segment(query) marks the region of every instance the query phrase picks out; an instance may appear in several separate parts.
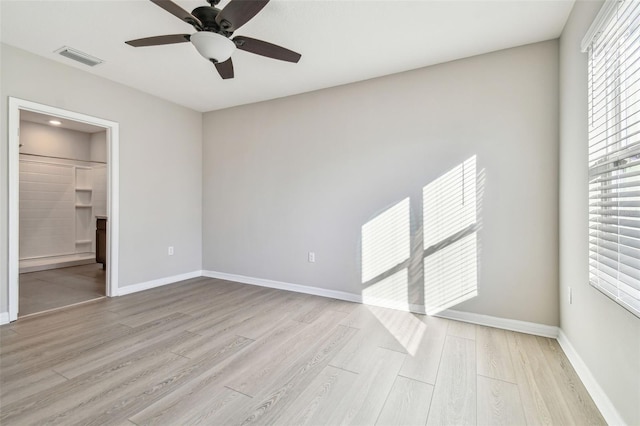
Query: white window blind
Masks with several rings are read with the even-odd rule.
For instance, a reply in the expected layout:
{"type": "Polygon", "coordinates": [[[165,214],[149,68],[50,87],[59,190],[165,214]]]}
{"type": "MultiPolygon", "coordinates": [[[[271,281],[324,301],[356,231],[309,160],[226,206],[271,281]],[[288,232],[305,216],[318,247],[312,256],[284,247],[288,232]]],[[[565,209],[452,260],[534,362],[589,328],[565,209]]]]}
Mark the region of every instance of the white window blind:
{"type": "Polygon", "coordinates": [[[587,47],[589,67],[588,73],[589,151],[589,272],[591,284],[636,315],[640,317],[640,1],[624,1],[606,4],[608,11],[600,21],[587,47]]]}

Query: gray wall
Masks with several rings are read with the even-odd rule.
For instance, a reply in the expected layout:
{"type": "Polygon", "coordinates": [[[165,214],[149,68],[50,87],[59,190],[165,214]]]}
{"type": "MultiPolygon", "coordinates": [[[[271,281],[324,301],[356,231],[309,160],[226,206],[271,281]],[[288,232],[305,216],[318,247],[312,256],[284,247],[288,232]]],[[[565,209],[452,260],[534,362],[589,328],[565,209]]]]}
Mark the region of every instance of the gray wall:
{"type": "Polygon", "coordinates": [[[98,162],[107,162],[107,150],[106,131],[102,131],[91,134],[90,143],[90,160],[98,162]]]}
{"type": "Polygon", "coordinates": [[[0,128],[4,129],[0,145],[0,201],[2,205],[0,211],[0,297],[0,312],[7,311],[7,167],[7,96],[12,96],[120,122],[120,233],[119,270],[120,286],[124,286],[201,269],[201,187],[202,114],[159,99],[124,86],[6,45],[1,45],[1,117],[0,128]],[[170,245],[175,246],[175,256],[168,257],[166,248],[170,245]]]}
{"type": "MultiPolygon", "coordinates": [[[[557,179],[558,121],[558,41],[548,41],[358,83],[271,101],[204,114],[203,170],[203,269],[360,294],[363,287],[360,274],[360,227],[389,207],[410,196],[413,245],[421,241],[422,187],[475,154],[480,178],[480,209],[478,297],[455,307],[460,310],[551,325],[558,325],[557,179]],[[315,251],[317,263],[307,263],[307,251],[315,251]]],[[[410,303],[421,304],[420,253],[410,276],[410,303]]]]}
{"type": "Polygon", "coordinates": [[[20,142],[22,145],[20,149],[20,154],[34,154],[48,156],[54,156],[80,160],[90,160],[91,139],[92,135],[88,133],[30,122],[22,120],[20,122],[20,142]]]}
{"type": "Polygon", "coordinates": [[[588,162],[587,83],[587,54],[580,53],[580,42],[603,3],[590,1],[577,1],[560,41],[560,214],[560,300],[561,328],[622,416],[629,425],[640,425],[640,320],[589,285],[588,271],[588,162]],[[573,304],[568,303],[568,287],[573,289],[573,304]]]}
{"type": "MultiPolygon", "coordinates": [[[[65,255],[76,252],[78,248],[87,252],[86,244],[76,246],[76,241],[93,236],[95,232],[91,232],[91,209],[75,209],[77,197],[83,197],[83,202],[89,203],[88,193],[76,193],[76,172],[72,166],[88,167],[93,165],[89,162],[92,135],[89,133],[21,120],[20,125],[20,203],[19,256],[21,260],[37,257],[65,255]]],[[[91,195],[91,204],[96,204],[96,193],[91,195]]],[[[92,172],[86,173],[80,172],[80,176],[92,176],[92,172]]],[[[82,182],[81,186],[91,186],[91,184],[82,182]]]]}

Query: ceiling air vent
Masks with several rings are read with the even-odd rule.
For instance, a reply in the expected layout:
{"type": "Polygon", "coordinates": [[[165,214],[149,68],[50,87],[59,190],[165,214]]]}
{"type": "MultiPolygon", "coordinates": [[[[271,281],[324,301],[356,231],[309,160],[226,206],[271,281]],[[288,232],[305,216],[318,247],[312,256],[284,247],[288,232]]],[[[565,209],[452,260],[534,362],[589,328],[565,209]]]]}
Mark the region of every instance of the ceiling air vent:
{"type": "Polygon", "coordinates": [[[65,46],[55,51],[55,52],[63,56],[81,63],[92,67],[100,64],[104,62],[104,61],[98,58],[92,56],[85,53],[69,47],[65,46]]]}

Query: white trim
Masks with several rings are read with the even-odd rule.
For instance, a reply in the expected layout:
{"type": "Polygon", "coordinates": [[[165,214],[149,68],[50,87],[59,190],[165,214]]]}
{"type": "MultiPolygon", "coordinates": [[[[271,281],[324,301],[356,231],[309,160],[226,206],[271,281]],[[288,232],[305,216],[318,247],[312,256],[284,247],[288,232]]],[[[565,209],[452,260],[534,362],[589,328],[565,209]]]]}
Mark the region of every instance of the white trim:
{"type": "MultiPolygon", "coordinates": [[[[402,302],[395,301],[382,298],[370,297],[368,296],[365,302],[364,298],[359,295],[353,295],[361,299],[358,303],[364,304],[370,306],[374,306],[392,309],[401,311],[427,315],[423,305],[419,305],[410,303],[402,302]]],[[[347,300],[345,299],[339,299],[342,300],[347,300]]]]}
{"type": "Polygon", "coordinates": [[[8,156],[7,160],[8,166],[8,261],[7,275],[8,309],[9,321],[14,321],[17,319],[19,302],[18,289],[19,267],[19,156],[19,127],[20,111],[19,103],[16,99],[9,97],[8,138],[8,156]]]}
{"type": "Polygon", "coordinates": [[[382,298],[367,296],[365,301],[365,297],[360,297],[361,300],[357,303],[367,304],[365,305],[375,306],[397,310],[401,311],[410,312],[411,310],[410,306],[407,302],[403,302],[382,298]]]}
{"type": "MultiPolygon", "coordinates": [[[[278,281],[213,271],[203,270],[203,276],[246,284],[283,290],[306,294],[314,295],[357,303],[365,304],[362,295],[340,291],[278,281]]],[[[421,314],[425,314],[424,306],[404,303],[376,298],[367,298],[367,305],[372,306],[376,306],[421,314]]]]}
{"type": "Polygon", "coordinates": [[[119,236],[119,125],[115,122],[71,111],[13,97],[9,97],[8,141],[9,145],[7,158],[9,183],[8,194],[8,270],[7,274],[8,312],[10,321],[15,321],[18,315],[19,299],[18,293],[19,289],[18,281],[19,277],[19,140],[20,110],[31,111],[74,121],[86,123],[105,128],[107,132],[107,153],[108,157],[107,178],[107,214],[109,218],[107,232],[107,254],[106,293],[108,297],[118,294],[118,258],[119,236]]]}
{"type": "Polygon", "coordinates": [[[605,392],[600,386],[588,367],[577,352],[568,339],[565,333],[560,328],[557,340],[585,387],[608,424],[613,425],[625,425],[625,422],[605,392]]]}
{"type": "Polygon", "coordinates": [[[425,311],[424,306],[405,302],[401,302],[387,299],[367,296],[365,301],[364,297],[357,295],[353,295],[361,299],[358,303],[367,304],[365,305],[374,306],[392,309],[402,311],[409,312],[426,315],[425,311]]]}
{"type": "Polygon", "coordinates": [[[118,296],[126,295],[162,286],[176,283],[182,281],[203,276],[202,270],[198,270],[187,273],[171,276],[153,280],[131,285],[123,286],[118,289],[119,291],[118,296]]]}
{"type": "Polygon", "coordinates": [[[349,293],[340,291],[302,285],[245,276],[220,272],[206,270],[201,272],[205,277],[214,278],[237,282],[247,284],[295,292],[320,296],[357,303],[362,303],[362,296],[357,294],[349,293]]]}
{"type": "Polygon", "coordinates": [[[112,297],[119,294],[119,184],[119,124],[111,121],[111,126],[107,128],[107,132],[106,136],[107,142],[107,217],[106,268],[106,292],[107,296],[112,297]]]}
{"type": "Polygon", "coordinates": [[[23,266],[19,267],[19,273],[23,273],[36,272],[55,269],[76,266],[91,264],[95,264],[95,257],[94,253],[89,253],[84,259],[68,260],[67,261],[59,260],[51,263],[35,265],[31,266],[23,266]]]}
{"type": "Polygon", "coordinates": [[[104,296],[99,296],[99,297],[92,299],[82,301],[68,305],[53,308],[42,311],[24,315],[25,316],[21,316],[21,319],[28,318],[39,317],[39,316],[54,312],[65,310],[65,309],[93,303],[100,301],[106,297],[104,296]]]}
{"type": "Polygon", "coordinates": [[[425,312],[425,307],[422,305],[413,304],[409,304],[409,312],[425,315],[427,315],[426,310],[425,312]]]}
{"type": "Polygon", "coordinates": [[[434,315],[439,317],[476,324],[535,335],[553,338],[558,338],[559,327],[535,323],[491,316],[474,313],[451,310],[446,310],[434,315]]]}
{"type": "Polygon", "coordinates": [[[1,312],[0,315],[0,325],[8,324],[9,322],[9,313],[7,312],[1,312]]]}
{"type": "Polygon", "coordinates": [[[581,43],[581,52],[587,52],[595,37],[601,32],[611,16],[617,9],[617,5],[622,0],[606,0],[586,33],[581,43]]]}
{"type": "MultiPolygon", "coordinates": [[[[278,281],[207,270],[202,270],[202,276],[247,284],[314,295],[364,304],[362,295],[333,290],[278,281]]],[[[436,315],[445,318],[515,331],[547,337],[557,338],[558,333],[558,327],[509,319],[506,319],[484,315],[451,310],[446,310],[436,315]]],[[[369,300],[367,305],[378,306],[421,314],[425,314],[424,306],[411,304],[402,304],[381,300],[369,300]]]]}

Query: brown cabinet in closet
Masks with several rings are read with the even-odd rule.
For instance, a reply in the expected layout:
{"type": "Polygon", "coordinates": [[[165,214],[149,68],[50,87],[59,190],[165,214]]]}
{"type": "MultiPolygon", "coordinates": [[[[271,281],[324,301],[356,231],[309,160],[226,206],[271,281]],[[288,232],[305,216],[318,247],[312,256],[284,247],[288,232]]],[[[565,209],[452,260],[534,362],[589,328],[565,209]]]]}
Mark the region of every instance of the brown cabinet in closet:
{"type": "Polygon", "coordinates": [[[96,232],[96,263],[102,263],[104,269],[106,269],[106,240],[107,218],[105,217],[97,217],[96,232]]]}

